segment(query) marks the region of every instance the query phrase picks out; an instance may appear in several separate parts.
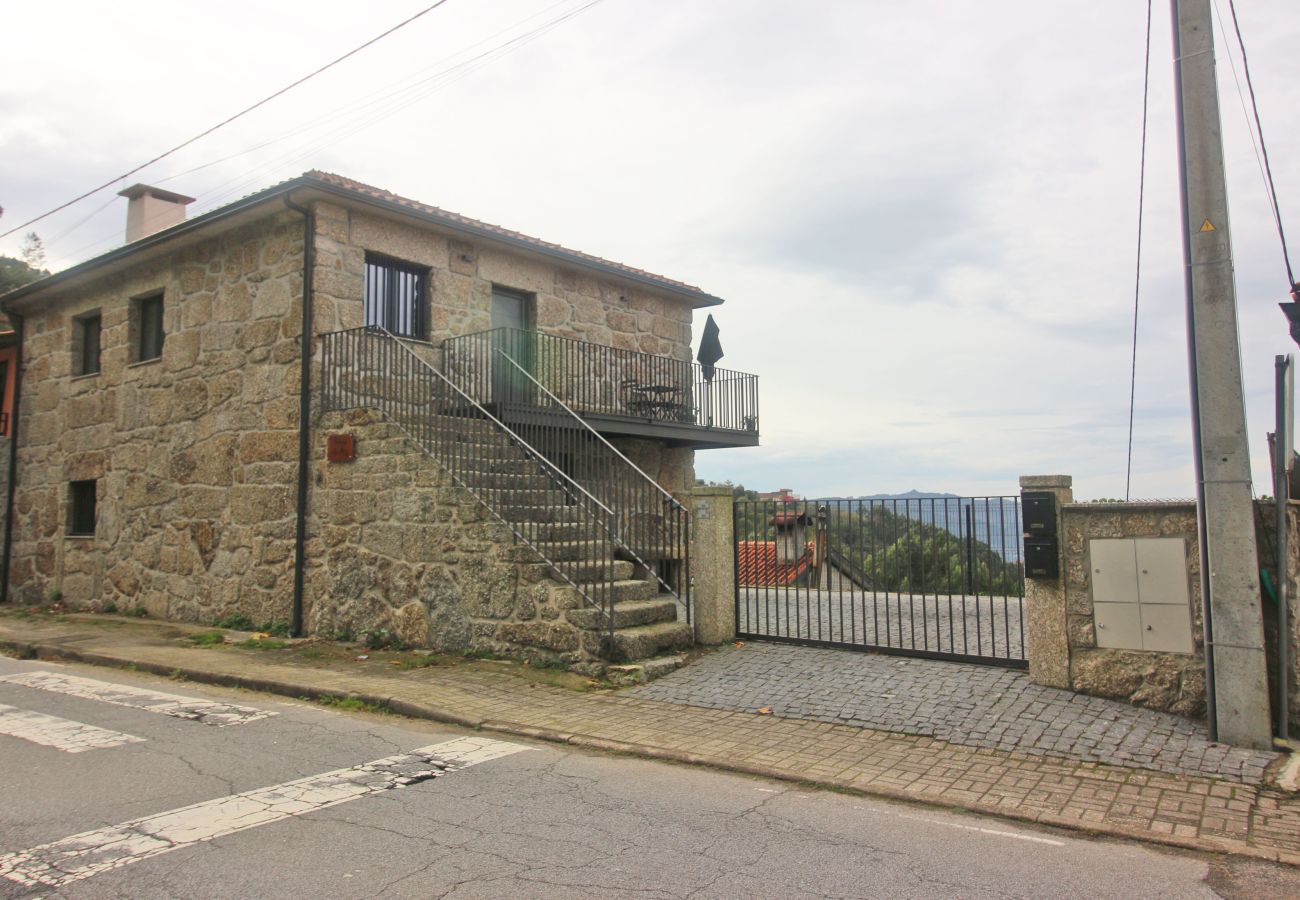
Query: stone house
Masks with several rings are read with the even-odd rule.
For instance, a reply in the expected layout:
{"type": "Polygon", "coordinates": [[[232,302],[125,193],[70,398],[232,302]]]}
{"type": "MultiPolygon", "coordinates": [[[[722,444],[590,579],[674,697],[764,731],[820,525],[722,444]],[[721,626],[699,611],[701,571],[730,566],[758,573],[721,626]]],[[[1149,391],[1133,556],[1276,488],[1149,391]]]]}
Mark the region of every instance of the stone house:
{"type": "Polygon", "coordinates": [[[695,449],[758,444],[756,378],[718,369],[706,378],[690,356],[692,311],[723,302],[697,288],[428,206],[339,176],[313,171],[192,219],[185,219],[187,197],[141,185],[128,189],[128,243],[114,251],[9,293],[0,302],[16,326],[16,382],[3,553],[3,599],[39,604],[56,592],[74,609],[141,609],[156,617],[211,623],[233,615],[324,636],[378,634],[415,646],[540,653],[578,664],[649,656],[690,642],[690,530],[684,501],[693,483],[695,449]]]}

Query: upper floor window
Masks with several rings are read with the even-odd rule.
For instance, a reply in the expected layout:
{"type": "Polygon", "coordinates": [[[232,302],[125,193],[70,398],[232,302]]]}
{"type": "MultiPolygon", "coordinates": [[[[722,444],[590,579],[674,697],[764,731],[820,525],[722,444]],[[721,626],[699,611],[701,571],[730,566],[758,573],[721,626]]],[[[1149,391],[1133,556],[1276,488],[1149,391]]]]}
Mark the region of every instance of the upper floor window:
{"type": "Polygon", "coordinates": [[[101,367],[100,359],[101,351],[102,317],[99,311],[76,317],[73,321],[73,374],[79,376],[84,375],[99,374],[101,367]]]}
{"type": "Polygon", "coordinates": [[[131,320],[132,362],[140,362],[161,358],[165,335],[163,325],[164,299],[163,292],[136,298],[132,301],[131,320]]]}
{"type": "Polygon", "coordinates": [[[428,268],[373,254],[367,253],[365,265],[364,324],[368,326],[381,326],[395,335],[423,340],[428,338],[426,291],[428,268]]]}

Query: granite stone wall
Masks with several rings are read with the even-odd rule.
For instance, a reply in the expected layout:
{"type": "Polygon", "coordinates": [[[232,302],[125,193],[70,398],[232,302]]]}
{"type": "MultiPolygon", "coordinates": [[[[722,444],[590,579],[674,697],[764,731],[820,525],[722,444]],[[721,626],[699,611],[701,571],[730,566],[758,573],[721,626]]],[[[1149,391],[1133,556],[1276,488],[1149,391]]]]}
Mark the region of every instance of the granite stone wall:
{"type": "Polygon", "coordinates": [[[685,300],[599,278],[552,262],[498,248],[486,242],[473,242],[376,215],[322,202],[316,204],[317,222],[316,313],[320,332],[362,326],[365,251],[377,252],[429,268],[431,284],[430,339],[436,343],[444,339],[490,329],[491,291],[494,285],[536,295],[536,330],[555,336],[685,360],[690,358],[692,308],[685,300]]]}
{"type": "Polygon", "coordinates": [[[290,603],[297,420],[297,299],[301,297],[301,218],[282,213],[83,286],[66,286],[27,311],[11,595],[19,602],[44,602],[57,590],[72,608],[143,608],[155,616],[208,622],[237,612],[259,622],[287,621],[290,603]],[[132,362],[133,298],[163,292],[165,338],[160,359],[132,362]],[[97,310],[102,314],[101,372],[74,376],[75,318],[97,310]],[[96,479],[97,523],[92,537],[69,536],[69,481],[96,479]]]}
{"type": "Polygon", "coordinates": [[[310,632],[326,636],[360,637],[382,632],[406,645],[445,651],[473,649],[561,659],[573,664],[595,661],[598,644],[592,634],[572,626],[563,614],[584,602],[574,589],[551,578],[547,567],[465,491],[455,486],[439,466],[419,453],[402,431],[367,409],[321,416],[313,446],[312,511],[309,527],[307,583],[311,600],[305,612],[310,632]],[[328,462],[325,447],[330,434],[350,434],[355,439],[356,459],[348,462],[328,462]]]}

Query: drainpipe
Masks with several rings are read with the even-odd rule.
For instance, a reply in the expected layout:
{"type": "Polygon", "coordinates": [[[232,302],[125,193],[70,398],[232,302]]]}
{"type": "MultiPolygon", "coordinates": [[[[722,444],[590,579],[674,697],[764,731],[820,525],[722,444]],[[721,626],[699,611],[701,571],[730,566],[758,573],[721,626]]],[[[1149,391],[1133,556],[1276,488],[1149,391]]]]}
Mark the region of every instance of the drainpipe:
{"type": "Polygon", "coordinates": [[[315,217],[311,209],[295,204],[287,195],[284,202],[288,208],[304,216],[303,287],[301,333],[301,372],[300,383],[298,464],[293,596],[290,627],[292,636],[302,637],[303,628],[305,545],[307,528],[310,446],[310,367],[312,343],[312,307],[315,217]]]}
{"type": "Polygon", "coordinates": [[[5,504],[5,525],[3,541],[3,578],[0,582],[0,604],[8,603],[9,599],[10,569],[12,553],[18,448],[18,428],[22,381],[24,325],[24,318],[19,314],[7,309],[6,314],[13,320],[17,339],[13,379],[13,404],[11,412],[9,433],[10,449],[8,464],[8,481],[5,504]]]}

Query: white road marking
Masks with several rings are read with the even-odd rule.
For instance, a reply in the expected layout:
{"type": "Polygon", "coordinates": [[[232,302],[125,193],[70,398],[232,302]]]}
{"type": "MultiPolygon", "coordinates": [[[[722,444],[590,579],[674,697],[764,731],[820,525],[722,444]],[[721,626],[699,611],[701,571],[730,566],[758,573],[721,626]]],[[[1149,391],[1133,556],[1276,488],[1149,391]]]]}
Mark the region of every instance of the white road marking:
{"type": "Polygon", "coordinates": [[[995,836],[1004,837],[1053,846],[1065,846],[1065,842],[1020,833],[1004,831],[962,824],[924,817],[899,814],[900,818],[942,825],[949,827],[995,836]]]}
{"type": "Polygon", "coordinates": [[[370,794],[400,788],[529,749],[523,746],[479,737],[465,737],[351,767],[220,798],[64,838],[20,852],[0,855],[0,876],[22,885],[59,887],[148,858],[251,828],[344,803],[370,794]]]}
{"type": "Polygon", "coordinates": [[[91,679],[54,671],[32,671],[0,677],[0,681],[116,705],[135,708],[221,727],[232,724],[241,724],[272,716],[276,713],[255,708],[156,691],[91,679]]]}
{"type": "Polygon", "coordinates": [[[0,733],[71,753],[78,753],[94,749],[105,748],[143,741],[143,738],[41,713],[0,704],[0,733]]]}

